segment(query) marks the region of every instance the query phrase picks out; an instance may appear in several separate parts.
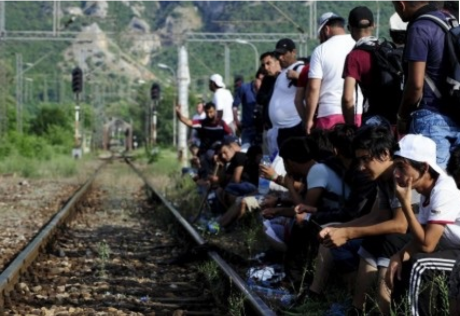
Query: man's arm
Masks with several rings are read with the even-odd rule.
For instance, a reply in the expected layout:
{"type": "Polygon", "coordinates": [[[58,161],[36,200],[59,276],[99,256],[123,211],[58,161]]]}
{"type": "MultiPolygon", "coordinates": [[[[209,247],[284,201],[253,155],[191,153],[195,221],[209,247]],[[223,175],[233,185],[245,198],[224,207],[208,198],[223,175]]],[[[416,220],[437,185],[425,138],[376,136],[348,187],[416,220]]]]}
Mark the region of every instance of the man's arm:
{"type": "Polygon", "coordinates": [[[190,119],[186,117],[181,114],[180,106],[176,106],[176,115],[179,120],[184,124],[189,127],[193,127],[193,121],[190,119]]]}
{"type": "Polygon", "coordinates": [[[344,81],[344,85],[342,97],[342,110],[345,122],[345,123],[350,124],[355,124],[354,118],[355,108],[354,94],[356,86],[356,81],[354,77],[347,76],[344,81]]]}
{"type": "Polygon", "coordinates": [[[312,128],[313,128],[314,122],[314,116],[318,105],[322,80],[322,79],[312,78],[308,80],[306,96],[306,104],[305,115],[306,131],[309,135],[312,128]]]}
{"type": "Polygon", "coordinates": [[[306,89],[303,87],[297,87],[296,91],[295,100],[294,100],[297,112],[301,119],[304,121],[306,117],[305,110],[304,102],[306,95],[306,89]]]}
{"type": "Polygon", "coordinates": [[[422,97],[426,65],[426,62],[419,61],[415,62],[408,62],[408,72],[407,81],[404,88],[401,104],[399,108],[398,115],[398,131],[401,133],[407,133],[407,123],[409,122],[411,113],[420,101],[422,97]]]}

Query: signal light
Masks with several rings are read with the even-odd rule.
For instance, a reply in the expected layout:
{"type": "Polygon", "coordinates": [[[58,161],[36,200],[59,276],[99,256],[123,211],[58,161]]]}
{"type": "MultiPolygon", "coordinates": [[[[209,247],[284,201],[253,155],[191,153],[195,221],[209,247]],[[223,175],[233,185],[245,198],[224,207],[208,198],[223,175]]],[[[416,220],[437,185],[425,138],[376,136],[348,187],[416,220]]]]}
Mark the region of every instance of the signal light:
{"type": "Polygon", "coordinates": [[[161,90],[159,84],[155,83],[153,83],[151,87],[150,93],[152,101],[153,100],[159,100],[160,98],[160,94],[161,90]]]}
{"type": "Polygon", "coordinates": [[[78,93],[82,92],[83,86],[83,74],[82,70],[78,67],[77,67],[72,70],[72,89],[74,93],[78,93]]]}

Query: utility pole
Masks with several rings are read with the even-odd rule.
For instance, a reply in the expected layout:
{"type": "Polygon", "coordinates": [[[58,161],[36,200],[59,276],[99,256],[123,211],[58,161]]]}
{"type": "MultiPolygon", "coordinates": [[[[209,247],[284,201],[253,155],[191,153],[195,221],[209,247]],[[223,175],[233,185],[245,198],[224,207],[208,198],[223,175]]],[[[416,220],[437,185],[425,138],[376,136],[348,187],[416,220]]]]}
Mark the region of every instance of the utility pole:
{"type": "Polygon", "coordinates": [[[23,97],[23,71],[22,54],[17,53],[16,56],[16,127],[18,134],[22,134],[23,130],[22,119],[23,97]]]}

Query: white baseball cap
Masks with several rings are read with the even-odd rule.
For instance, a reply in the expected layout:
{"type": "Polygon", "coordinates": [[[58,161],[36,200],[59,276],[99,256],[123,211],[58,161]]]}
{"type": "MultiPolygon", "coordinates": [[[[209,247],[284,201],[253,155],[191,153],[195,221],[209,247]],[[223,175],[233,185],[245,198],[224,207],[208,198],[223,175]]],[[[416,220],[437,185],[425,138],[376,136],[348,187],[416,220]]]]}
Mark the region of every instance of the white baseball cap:
{"type": "Polygon", "coordinates": [[[424,162],[428,163],[433,170],[440,174],[445,173],[443,169],[437,164],[436,159],[436,145],[434,141],[420,134],[406,134],[399,142],[400,149],[394,153],[394,155],[420,162],[424,162]]]}
{"type": "Polygon", "coordinates": [[[318,27],[318,31],[317,29],[318,35],[319,35],[323,27],[331,20],[336,19],[340,19],[344,21],[344,19],[340,16],[339,15],[332,12],[327,12],[320,16],[318,27]]]}
{"type": "Polygon", "coordinates": [[[403,22],[400,16],[396,13],[394,13],[390,18],[389,22],[390,30],[395,31],[406,31],[408,22],[403,22]]]}
{"type": "Polygon", "coordinates": [[[225,85],[222,76],[218,74],[214,74],[210,77],[210,81],[214,82],[215,83],[217,87],[221,88],[225,88],[225,85]]]}

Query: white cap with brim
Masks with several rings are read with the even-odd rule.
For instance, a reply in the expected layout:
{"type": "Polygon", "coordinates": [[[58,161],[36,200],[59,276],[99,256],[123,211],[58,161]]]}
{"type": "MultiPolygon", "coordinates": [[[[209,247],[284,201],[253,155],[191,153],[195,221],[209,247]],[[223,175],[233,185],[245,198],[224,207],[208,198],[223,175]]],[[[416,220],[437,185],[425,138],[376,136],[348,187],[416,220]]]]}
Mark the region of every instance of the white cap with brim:
{"type": "Polygon", "coordinates": [[[330,20],[335,19],[340,19],[344,20],[342,17],[332,12],[327,12],[320,16],[318,29],[317,31],[318,35],[319,35],[322,29],[330,20]]]}
{"type": "Polygon", "coordinates": [[[422,135],[418,134],[408,134],[402,138],[399,142],[400,149],[393,154],[393,155],[420,162],[424,162],[428,163],[433,170],[440,174],[444,174],[446,172],[436,163],[436,145],[434,141],[422,135]]]}
{"type": "Polygon", "coordinates": [[[214,82],[217,87],[221,88],[225,88],[225,84],[224,84],[222,76],[218,74],[214,74],[210,77],[210,81],[214,82]]]}
{"type": "Polygon", "coordinates": [[[406,31],[408,22],[403,22],[400,16],[396,13],[394,13],[390,18],[389,23],[391,32],[392,31],[406,31]]]}

